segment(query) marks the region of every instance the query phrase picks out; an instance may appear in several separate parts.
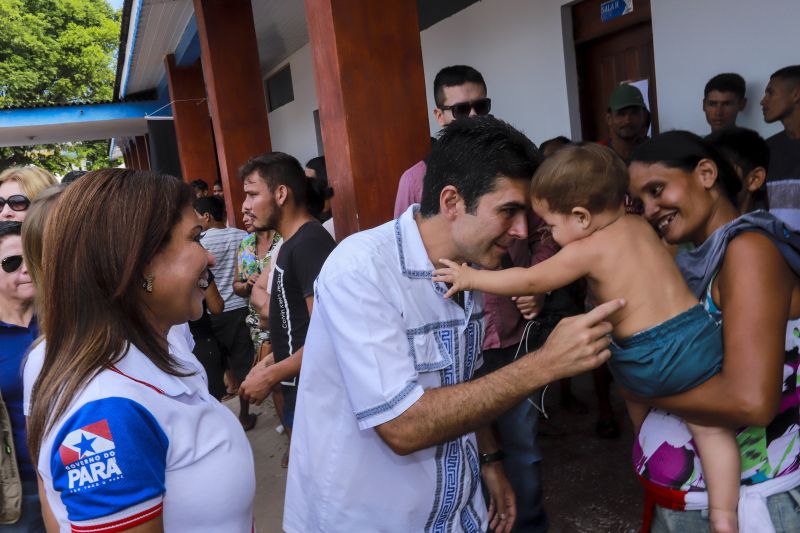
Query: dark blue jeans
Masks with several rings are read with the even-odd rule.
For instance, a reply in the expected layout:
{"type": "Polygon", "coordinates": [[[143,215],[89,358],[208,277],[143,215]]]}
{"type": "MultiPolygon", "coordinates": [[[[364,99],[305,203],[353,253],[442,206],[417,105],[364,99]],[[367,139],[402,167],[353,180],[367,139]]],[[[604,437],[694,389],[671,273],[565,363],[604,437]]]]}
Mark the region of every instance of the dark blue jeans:
{"type": "MultiPolygon", "coordinates": [[[[517,518],[513,531],[517,533],[539,533],[547,531],[548,523],[543,504],[543,496],[541,474],[541,454],[536,440],[538,416],[538,412],[532,403],[527,399],[497,418],[495,423],[505,456],[503,463],[505,473],[515,493],[517,505],[517,518]]],[[[484,375],[513,361],[518,347],[514,345],[507,348],[483,351],[484,365],[478,373],[484,375]]],[[[528,349],[533,350],[541,346],[557,321],[553,323],[546,322],[533,324],[528,336],[528,349]]]]}

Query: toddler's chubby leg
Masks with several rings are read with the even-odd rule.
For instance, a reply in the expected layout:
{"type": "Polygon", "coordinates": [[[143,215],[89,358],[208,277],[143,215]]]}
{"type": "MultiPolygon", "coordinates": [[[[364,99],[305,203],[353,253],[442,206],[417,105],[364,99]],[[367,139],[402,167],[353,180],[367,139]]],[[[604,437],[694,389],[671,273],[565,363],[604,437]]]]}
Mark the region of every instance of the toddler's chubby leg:
{"type": "Polygon", "coordinates": [[[738,523],[737,510],[739,495],[741,466],[739,451],[734,432],[727,428],[703,426],[692,424],[688,424],[698,450],[702,466],[709,499],[709,519],[712,533],[738,533],[738,523]]]}

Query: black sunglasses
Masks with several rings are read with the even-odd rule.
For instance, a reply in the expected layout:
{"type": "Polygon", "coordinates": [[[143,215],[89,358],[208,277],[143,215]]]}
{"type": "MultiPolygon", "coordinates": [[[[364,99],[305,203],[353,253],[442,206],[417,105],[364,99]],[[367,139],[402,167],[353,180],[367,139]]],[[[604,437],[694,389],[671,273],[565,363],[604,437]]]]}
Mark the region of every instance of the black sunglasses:
{"type": "Polygon", "coordinates": [[[23,261],[23,257],[20,255],[14,255],[3,258],[0,263],[2,266],[2,270],[8,273],[12,273],[19,269],[23,261]]]}
{"type": "Polygon", "coordinates": [[[451,110],[455,119],[468,117],[473,109],[476,115],[483,116],[489,114],[491,107],[491,99],[487,97],[475,100],[471,102],[461,102],[448,106],[442,106],[439,108],[443,111],[451,110]]]}
{"type": "Polygon", "coordinates": [[[0,210],[2,210],[7,203],[12,211],[23,211],[27,210],[30,205],[30,201],[25,195],[15,194],[17,195],[12,195],[7,198],[0,197],[0,210]]]}

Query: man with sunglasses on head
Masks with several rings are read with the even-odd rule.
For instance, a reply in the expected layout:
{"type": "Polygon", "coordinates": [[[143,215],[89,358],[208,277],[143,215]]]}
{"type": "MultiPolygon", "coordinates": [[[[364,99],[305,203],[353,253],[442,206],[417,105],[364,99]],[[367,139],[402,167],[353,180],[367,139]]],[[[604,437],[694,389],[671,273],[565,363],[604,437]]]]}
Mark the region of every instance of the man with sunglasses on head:
{"type": "MultiPolygon", "coordinates": [[[[469,66],[463,65],[453,65],[441,69],[437,74],[434,80],[434,98],[436,106],[433,110],[433,114],[439,125],[444,127],[457,118],[487,115],[491,109],[491,101],[487,96],[487,88],[481,73],[469,66]]],[[[424,160],[417,163],[403,173],[399,182],[394,211],[394,218],[399,217],[410,205],[421,202],[423,180],[426,170],[426,164],[424,160]]]]}

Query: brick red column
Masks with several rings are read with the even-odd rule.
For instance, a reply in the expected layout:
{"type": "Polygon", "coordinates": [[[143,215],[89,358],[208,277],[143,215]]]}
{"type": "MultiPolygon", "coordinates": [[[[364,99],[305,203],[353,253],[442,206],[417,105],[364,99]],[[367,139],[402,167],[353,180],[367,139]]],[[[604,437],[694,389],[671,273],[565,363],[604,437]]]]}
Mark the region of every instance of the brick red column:
{"type": "Polygon", "coordinates": [[[238,168],[252,157],[271,150],[266,104],[258,54],[251,4],[251,0],[193,0],[201,49],[202,70],[205,80],[221,178],[224,190],[230,192],[225,198],[229,225],[241,225],[240,211],[244,198],[243,187],[238,175],[238,168]]]}
{"type": "Polygon", "coordinates": [[[164,59],[177,143],[183,180],[188,183],[196,179],[201,179],[207,183],[210,189],[219,177],[211,119],[209,114],[202,68],[199,61],[190,66],[182,67],[176,64],[174,54],[170,54],[164,59]]]}
{"type": "Polygon", "coordinates": [[[354,232],[374,226],[391,219],[398,180],[403,171],[424,157],[430,150],[426,95],[416,3],[402,0],[305,0],[328,175],[335,192],[333,209],[337,238],[342,238],[354,232]]]}

